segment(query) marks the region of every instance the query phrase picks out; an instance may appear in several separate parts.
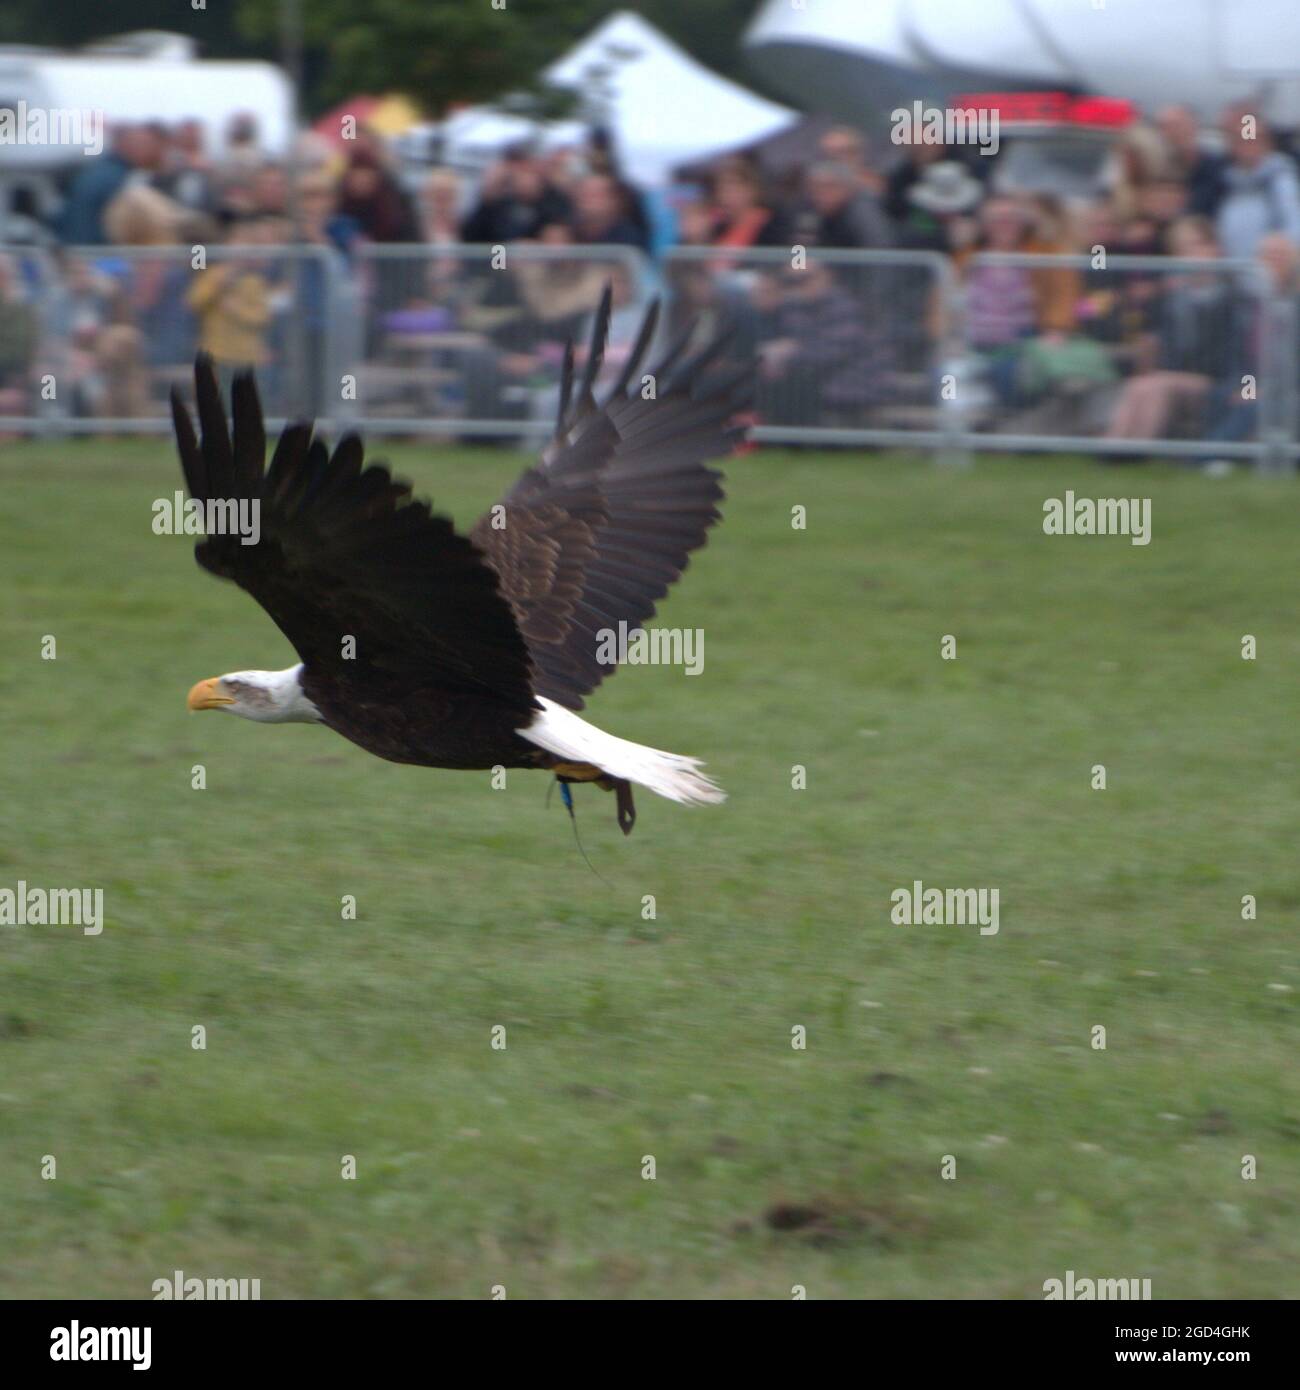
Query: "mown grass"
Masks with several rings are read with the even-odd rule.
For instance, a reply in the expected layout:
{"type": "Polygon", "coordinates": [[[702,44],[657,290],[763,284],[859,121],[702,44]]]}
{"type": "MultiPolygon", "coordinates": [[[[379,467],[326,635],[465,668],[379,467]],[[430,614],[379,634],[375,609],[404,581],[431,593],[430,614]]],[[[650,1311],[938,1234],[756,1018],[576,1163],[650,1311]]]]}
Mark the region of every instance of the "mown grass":
{"type": "MultiPolygon", "coordinates": [[[[1296,1088],[1297,767],[1296,497],[1290,485],[1054,460],[987,460],[959,475],[901,456],[761,452],[732,464],[727,520],[660,615],[665,624],[705,629],[705,673],[626,669],[591,701],[591,718],[620,735],[705,757],[732,797],[722,810],[686,810],[642,794],[637,833],[623,841],[608,796],[577,791],[591,874],[541,776],[438,773],[383,764],[323,730],[186,714],[184,693],[198,677],[294,660],[254,602],[197,570],[187,541],[152,535],[150,503],[179,485],[172,449],[163,441],[75,441],[0,448],[0,722],[3,742],[0,885],[102,886],[108,925],[96,939],[59,927],[0,928],[0,1294],[146,1297],[169,1274],[261,1278],[263,1297],[400,1296],[749,1297],[1038,1297],[1051,1276],[1150,1277],[1155,1297],[1293,1296],[1300,1290],[1300,1108],[1296,1088]],[[1152,497],[1154,542],[1044,537],[1041,504],[1065,491],[1152,497]],[[1002,930],[890,924],[890,891],[920,878],[928,885],[998,887],[1002,930]]],[[[521,456],[401,445],[385,452],[464,524],[503,491],[521,456]]]]}

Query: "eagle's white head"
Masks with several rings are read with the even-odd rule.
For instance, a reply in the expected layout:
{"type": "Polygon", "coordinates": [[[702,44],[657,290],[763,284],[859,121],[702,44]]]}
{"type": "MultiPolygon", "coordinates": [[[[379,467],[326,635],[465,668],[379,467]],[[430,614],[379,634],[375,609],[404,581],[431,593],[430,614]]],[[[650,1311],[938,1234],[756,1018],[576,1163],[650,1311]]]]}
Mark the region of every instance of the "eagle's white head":
{"type": "Polygon", "coordinates": [[[299,665],[283,671],[247,670],[199,681],[189,692],[186,704],[191,711],[216,709],[261,722],[322,722],[318,708],[304,695],[299,678],[303,667],[299,665]]]}

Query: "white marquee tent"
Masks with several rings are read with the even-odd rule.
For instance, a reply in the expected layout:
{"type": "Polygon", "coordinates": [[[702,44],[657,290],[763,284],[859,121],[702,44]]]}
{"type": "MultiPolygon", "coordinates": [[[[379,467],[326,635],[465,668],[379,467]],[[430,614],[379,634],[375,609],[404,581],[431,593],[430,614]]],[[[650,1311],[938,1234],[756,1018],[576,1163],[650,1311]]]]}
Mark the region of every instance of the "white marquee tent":
{"type": "MultiPolygon", "coordinates": [[[[612,133],[622,165],[633,180],[647,187],[665,184],[674,168],[751,144],[795,123],[799,114],[760,97],[701,65],[644,19],[626,10],[614,14],[541,75],[547,84],[576,91],[582,97],[578,113],[585,121],[597,120],[612,133]]],[[[536,134],[545,146],[576,140],[581,128],[569,120],[541,127],[486,106],[458,112],[443,125],[446,155],[453,163],[472,163],[498,135],[501,145],[536,134]]]]}

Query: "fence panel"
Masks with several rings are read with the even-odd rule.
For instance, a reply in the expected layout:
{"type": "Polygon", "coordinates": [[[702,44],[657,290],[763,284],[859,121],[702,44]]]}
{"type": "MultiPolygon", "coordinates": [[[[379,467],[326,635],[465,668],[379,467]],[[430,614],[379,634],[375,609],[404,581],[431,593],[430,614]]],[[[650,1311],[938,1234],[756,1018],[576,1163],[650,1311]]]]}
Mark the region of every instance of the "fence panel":
{"type": "Polygon", "coordinates": [[[755,434],[759,441],[852,446],[914,446],[962,463],[975,451],[1072,452],[1254,460],[1261,470],[1291,473],[1300,451],[1300,302],[1275,291],[1253,262],[1115,256],[1101,267],[1085,256],[974,254],[959,268],[935,252],[876,251],[679,247],[654,266],[633,248],[521,244],[506,246],[368,245],[348,260],[326,246],[212,246],[198,268],[189,247],[0,249],[0,433],[167,431],[169,386],[189,387],[194,351],[206,346],[227,371],[250,359],[257,368],[268,420],[305,415],[378,433],[514,439],[534,445],[554,420],[564,343],[583,343],[603,287],[613,285],[615,304],[606,374],[617,372],[652,293],[665,296],[659,345],[693,321],[697,346],[721,328],[731,330],[727,355],[757,359],[755,434]]]}
{"type": "Polygon", "coordinates": [[[255,365],[266,413],[273,419],[306,413],[329,399],[326,374],[331,352],[331,323],[340,317],[341,259],[322,246],[233,246],[193,247],[69,247],[52,254],[24,248],[0,251],[0,429],[33,433],[165,432],[170,429],[168,394],[173,384],[190,393],[194,356],[201,347],[210,351],[227,379],[237,365],[255,365]]]}
{"type": "Polygon", "coordinates": [[[961,271],[957,304],[962,350],[947,374],[960,413],[965,447],[1200,459],[1253,458],[1262,469],[1277,470],[1294,451],[1297,344],[1293,302],[1271,296],[1265,274],[1251,261],[1162,257],[1047,255],[988,253],[972,256],[961,271]]]}
{"type": "Polygon", "coordinates": [[[367,245],[356,257],[357,330],[350,345],[350,359],[342,362],[336,413],[368,431],[539,440],[553,429],[565,343],[572,339],[581,353],[604,288],[612,286],[613,309],[605,376],[615,375],[634,339],[655,284],[651,265],[636,249],[616,246],[553,246],[521,243],[506,246],[367,245]]]}
{"type": "Polygon", "coordinates": [[[678,247],[664,256],[671,319],[684,325],[698,318],[702,337],[722,326],[733,333],[733,351],[753,354],[758,361],[756,438],[771,442],[851,444],[946,443],[957,419],[939,396],[940,367],[954,350],[950,335],[954,317],[945,311],[952,292],[952,270],[946,258],[929,252],[763,248],[678,247]]]}

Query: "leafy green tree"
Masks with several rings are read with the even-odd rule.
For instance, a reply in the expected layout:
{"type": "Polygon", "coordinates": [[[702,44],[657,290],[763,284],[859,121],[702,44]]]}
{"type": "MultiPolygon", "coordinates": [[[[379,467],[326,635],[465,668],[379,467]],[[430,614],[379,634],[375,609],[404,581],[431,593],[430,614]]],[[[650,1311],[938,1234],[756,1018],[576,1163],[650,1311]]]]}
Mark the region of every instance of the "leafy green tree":
{"type": "Polygon", "coordinates": [[[185,34],[197,39],[205,56],[217,57],[270,56],[263,45],[248,38],[239,30],[234,0],[206,0],[207,9],[195,12],[189,0],[54,0],[4,0],[0,7],[0,43],[17,43],[65,48],[81,46],[94,40],[138,30],[160,30],[185,34]]]}
{"type": "MultiPolygon", "coordinates": [[[[308,101],[317,108],[358,92],[402,91],[434,114],[453,101],[481,102],[532,81],[538,71],[613,7],[605,0],[506,0],[504,9],[495,9],[489,0],[352,0],[311,0],[303,5],[304,42],[309,57],[326,54],[328,60],[319,68],[308,101]]],[[[277,42],[279,21],[276,11],[262,0],[241,0],[239,15],[243,31],[271,46],[277,42]]]]}
{"type": "MultiPolygon", "coordinates": [[[[402,91],[432,114],[440,114],[450,102],[491,100],[512,91],[534,89],[539,71],[612,12],[631,7],[707,65],[745,80],[739,39],[759,0],[529,0],[497,0],[500,10],[484,0],[299,0],[303,27],[304,108],[311,114],[358,92],[402,91]]],[[[205,57],[255,57],[280,60],[282,0],[203,0],[204,8],[196,10],[188,0],[5,0],[0,5],[0,42],[72,47],[114,34],[143,29],[167,30],[193,36],[205,57]]]]}

